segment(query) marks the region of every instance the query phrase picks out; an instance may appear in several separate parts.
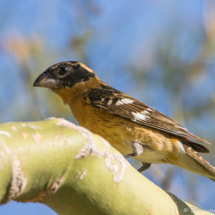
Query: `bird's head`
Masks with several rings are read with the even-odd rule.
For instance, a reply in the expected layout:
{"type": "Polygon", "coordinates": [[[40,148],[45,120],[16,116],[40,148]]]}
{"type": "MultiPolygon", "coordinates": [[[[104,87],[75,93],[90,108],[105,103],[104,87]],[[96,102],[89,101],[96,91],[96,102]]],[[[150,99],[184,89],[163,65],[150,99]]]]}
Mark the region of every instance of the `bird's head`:
{"type": "Polygon", "coordinates": [[[78,83],[82,82],[83,83],[87,81],[92,77],[96,77],[92,70],[83,64],[79,62],[75,61],[65,61],[67,62],[62,62],[49,67],[48,69],[38,76],[33,85],[33,86],[38,87],[43,87],[52,89],[54,91],[59,89],[70,88],[71,88],[78,83]]]}

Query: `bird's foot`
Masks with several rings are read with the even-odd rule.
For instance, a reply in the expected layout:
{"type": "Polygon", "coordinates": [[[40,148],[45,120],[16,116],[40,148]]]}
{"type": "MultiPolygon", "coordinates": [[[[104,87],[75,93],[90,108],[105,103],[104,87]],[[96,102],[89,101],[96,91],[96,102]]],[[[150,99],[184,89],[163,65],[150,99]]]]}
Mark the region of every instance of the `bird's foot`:
{"type": "Polygon", "coordinates": [[[137,170],[140,172],[140,173],[148,169],[150,169],[148,168],[152,165],[150,163],[146,163],[142,162],[142,165],[144,165],[137,170]]]}
{"type": "Polygon", "coordinates": [[[130,158],[131,157],[138,156],[143,153],[144,150],[142,145],[141,144],[137,142],[133,142],[131,145],[133,150],[133,153],[126,155],[125,154],[125,158],[130,158]]]}

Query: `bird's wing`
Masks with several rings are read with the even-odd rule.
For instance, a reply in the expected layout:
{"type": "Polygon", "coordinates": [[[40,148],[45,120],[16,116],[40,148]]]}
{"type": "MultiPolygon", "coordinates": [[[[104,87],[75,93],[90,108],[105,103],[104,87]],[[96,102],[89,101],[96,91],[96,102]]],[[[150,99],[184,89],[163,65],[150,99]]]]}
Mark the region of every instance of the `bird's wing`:
{"type": "Polygon", "coordinates": [[[93,89],[88,92],[88,97],[90,101],[91,105],[103,111],[119,116],[136,123],[153,128],[181,137],[186,139],[186,141],[189,145],[191,147],[198,152],[209,153],[209,149],[201,145],[201,143],[205,143],[209,144],[208,142],[196,136],[189,132],[182,126],[173,120],[169,118],[163,114],[143,103],[107,85],[101,85],[101,87],[93,89]]]}

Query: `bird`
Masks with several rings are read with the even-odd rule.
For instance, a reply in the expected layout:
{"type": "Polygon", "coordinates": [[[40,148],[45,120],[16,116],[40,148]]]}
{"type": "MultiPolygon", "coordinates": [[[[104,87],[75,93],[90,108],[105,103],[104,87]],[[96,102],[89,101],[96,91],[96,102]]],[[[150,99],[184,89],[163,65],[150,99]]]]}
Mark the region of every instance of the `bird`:
{"type": "Polygon", "coordinates": [[[128,95],[111,87],[100,80],[92,70],[80,62],[76,61],[66,61],[55,64],[51,66],[38,76],[33,85],[35,87],[41,87],[48,88],[61,97],[65,105],[69,106],[75,118],[80,125],[94,133],[99,135],[105,139],[115,148],[127,158],[132,158],[143,163],[138,172],[146,171],[152,164],[171,164],[208,178],[215,181],[215,168],[198,153],[208,153],[211,151],[202,144],[210,144],[210,143],[196,136],[175,121],[151,107],[128,95]]]}

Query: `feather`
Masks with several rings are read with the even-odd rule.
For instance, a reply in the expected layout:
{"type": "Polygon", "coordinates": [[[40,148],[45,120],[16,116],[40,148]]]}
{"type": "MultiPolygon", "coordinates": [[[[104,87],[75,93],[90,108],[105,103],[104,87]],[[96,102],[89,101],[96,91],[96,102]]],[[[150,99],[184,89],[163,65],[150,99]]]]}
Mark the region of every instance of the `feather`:
{"type": "Polygon", "coordinates": [[[147,105],[109,86],[101,84],[100,88],[95,88],[87,92],[89,98],[92,106],[93,106],[103,111],[125,118],[130,121],[149,127],[180,137],[186,141],[188,145],[198,152],[209,153],[210,151],[206,147],[201,145],[203,143],[211,144],[206,141],[198,137],[187,131],[187,129],[168,117],[147,105]]]}

